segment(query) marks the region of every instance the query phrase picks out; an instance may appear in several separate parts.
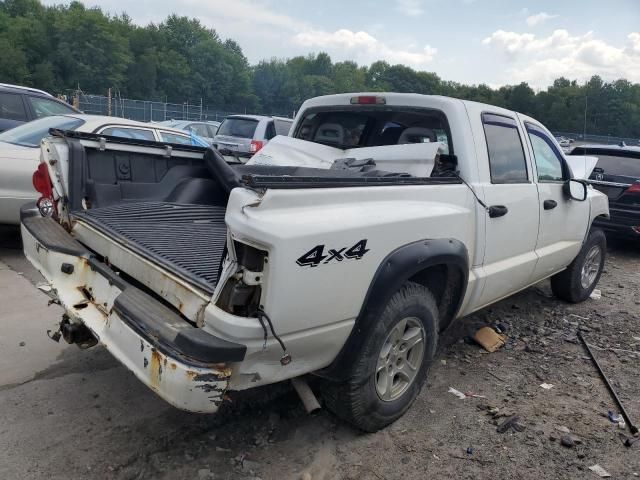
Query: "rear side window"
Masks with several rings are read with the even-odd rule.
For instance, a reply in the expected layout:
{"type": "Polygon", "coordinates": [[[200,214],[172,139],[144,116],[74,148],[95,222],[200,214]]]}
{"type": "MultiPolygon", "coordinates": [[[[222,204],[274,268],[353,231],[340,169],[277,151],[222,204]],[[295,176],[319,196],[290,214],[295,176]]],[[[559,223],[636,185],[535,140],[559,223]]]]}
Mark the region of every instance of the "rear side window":
{"type": "Polygon", "coordinates": [[[63,115],[76,113],[72,108],[61,102],[49,99],[38,97],[27,97],[37,118],[40,118],[53,115],[63,115]]]}
{"type": "Polygon", "coordinates": [[[177,134],[168,132],[164,132],[160,131],[161,141],[174,144],[189,145],[193,144],[191,137],[177,134]]]}
{"type": "Polygon", "coordinates": [[[148,130],[138,129],[134,128],[118,127],[110,127],[105,129],[101,132],[102,134],[112,136],[139,140],[143,140],[156,141],[152,131],[148,130]]]}
{"type": "Polygon", "coordinates": [[[276,135],[276,130],[273,122],[269,122],[267,125],[265,135],[265,139],[268,140],[273,139],[276,135]]]}
{"type": "Polygon", "coordinates": [[[492,184],[527,183],[528,179],[526,164],[521,138],[514,119],[499,115],[484,113],[482,117],[489,157],[489,162],[492,184]]]}
{"type": "Polygon", "coordinates": [[[190,124],[190,129],[194,131],[197,135],[204,137],[208,137],[210,136],[208,131],[206,125],[202,124],[190,124]]]}
{"type": "Polygon", "coordinates": [[[231,117],[225,119],[218,130],[218,135],[224,135],[242,138],[253,139],[258,124],[258,120],[243,118],[231,117]]]}
{"type": "Polygon", "coordinates": [[[21,121],[26,121],[27,117],[22,98],[22,96],[18,94],[4,93],[0,93],[0,118],[21,121]]]}

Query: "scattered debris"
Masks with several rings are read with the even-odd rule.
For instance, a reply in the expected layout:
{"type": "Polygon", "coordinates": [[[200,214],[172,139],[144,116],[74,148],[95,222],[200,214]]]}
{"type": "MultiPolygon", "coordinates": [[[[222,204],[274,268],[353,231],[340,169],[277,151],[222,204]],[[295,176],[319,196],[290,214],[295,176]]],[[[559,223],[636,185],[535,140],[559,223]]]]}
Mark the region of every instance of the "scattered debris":
{"type": "Polygon", "coordinates": [[[598,464],[596,464],[587,468],[599,476],[603,478],[608,478],[612,476],[602,467],[598,464]]]}
{"type": "Polygon", "coordinates": [[[524,431],[525,427],[521,422],[520,424],[520,419],[518,415],[513,415],[507,419],[497,427],[497,433],[504,433],[510,430],[514,432],[520,432],[524,431]]]}
{"type": "Polygon", "coordinates": [[[475,398],[479,398],[486,399],[487,397],[483,395],[475,394],[471,392],[466,392],[464,393],[465,397],[475,398]]]}
{"type": "Polygon", "coordinates": [[[587,351],[600,376],[604,382],[620,410],[624,419],[625,419],[629,426],[631,433],[635,435],[639,432],[638,427],[632,422],[616,392],[593,353],[589,345],[584,338],[582,334],[578,331],[578,337],[587,351]]]}
{"type": "Polygon", "coordinates": [[[560,441],[561,445],[568,448],[573,448],[576,444],[573,438],[569,435],[565,435],[561,436],[560,441]]]}
{"type": "Polygon", "coordinates": [[[450,393],[456,396],[460,399],[465,399],[466,397],[466,395],[458,390],[455,389],[451,387],[449,387],[448,393],[450,393]]]}
{"type": "Polygon", "coordinates": [[[505,345],[506,336],[499,334],[493,329],[489,327],[485,326],[476,331],[473,338],[479,344],[488,352],[492,353],[500,348],[505,345]]]}
{"type": "Polygon", "coordinates": [[[622,429],[626,428],[626,423],[623,416],[619,414],[616,414],[611,411],[608,411],[608,417],[611,422],[616,424],[622,429]]]}
{"type": "Polygon", "coordinates": [[[599,289],[594,289],[591,294],[590,297],[590,298],[594,300],[598,300],[601,299],[602,295],[601,290],[599,289]]]}
{"type": "Polygon", "coordinates": [[[25,347],[26,343],[25,341],[21,341],[20,343],[19,341],[19,346],[23,347],[24,345],[25,347]]]}
{"type": "Polygon", "coordinates": [[[553,384],[547,383],[543,383],[539,385],[541,386],[540,387],[544,389],[549,390],[553,388],[554,386],[553,384]]]}
{"type": "Polygon", "coordinates": [[[554,427],[560,432],[568,434],[570,433],[570,430],[565,426],[558,426],[554,427]]]}
{"type": "Polygon", "coordinates": [[[468,455],[472,455],[474,450],[473,447],[467,447],[466,452],[468,455]]]}

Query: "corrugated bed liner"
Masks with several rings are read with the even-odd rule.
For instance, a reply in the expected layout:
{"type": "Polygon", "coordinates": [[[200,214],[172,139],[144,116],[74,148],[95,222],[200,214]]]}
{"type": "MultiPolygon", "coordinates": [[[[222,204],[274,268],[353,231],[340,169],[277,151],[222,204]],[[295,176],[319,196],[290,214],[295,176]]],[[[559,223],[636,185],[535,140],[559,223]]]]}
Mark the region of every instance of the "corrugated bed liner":
{"type": "Polygon", "coordinates": [[[225,207],[200,205],[153,202],[121,204],[93,209],[74,213],[75,218],[84,222],[144,257],[160,265],[165,269],[209,293],[213,293],[218,280],[219,272],[226,241],[225,207]]]}

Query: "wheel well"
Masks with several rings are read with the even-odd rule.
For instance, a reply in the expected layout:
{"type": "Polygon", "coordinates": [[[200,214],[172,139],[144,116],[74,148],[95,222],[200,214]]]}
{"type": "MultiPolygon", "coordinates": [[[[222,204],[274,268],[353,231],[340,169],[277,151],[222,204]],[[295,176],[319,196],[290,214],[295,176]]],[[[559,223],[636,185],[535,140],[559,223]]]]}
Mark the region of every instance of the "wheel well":
{"type": "Polygon", "coordinates": [[[417,283],[429,289],[434,296],[436,300],[439,312],[440,322],[440,330],[444,330],[449,324],[453,318],[460,303],[460,296],[464,294],[465,288],[464,282],[466,277],[457,265],[440,264],[428,267],[409,278],[408,281],[417,283]]]}

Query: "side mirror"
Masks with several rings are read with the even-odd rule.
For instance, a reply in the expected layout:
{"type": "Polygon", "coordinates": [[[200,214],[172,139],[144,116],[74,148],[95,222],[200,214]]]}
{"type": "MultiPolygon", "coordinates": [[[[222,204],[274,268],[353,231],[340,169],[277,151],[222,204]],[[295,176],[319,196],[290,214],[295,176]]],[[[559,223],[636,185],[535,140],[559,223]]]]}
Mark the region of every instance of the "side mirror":
{"type": "Polygon", "coordinates": [[[574,179],[570,179],[564,184],[563,189],[565,194],[569,197],[574,200],[581,201],[585,201],[587,197],[587,186],[585,182],[578,180],[574,179]]]}

